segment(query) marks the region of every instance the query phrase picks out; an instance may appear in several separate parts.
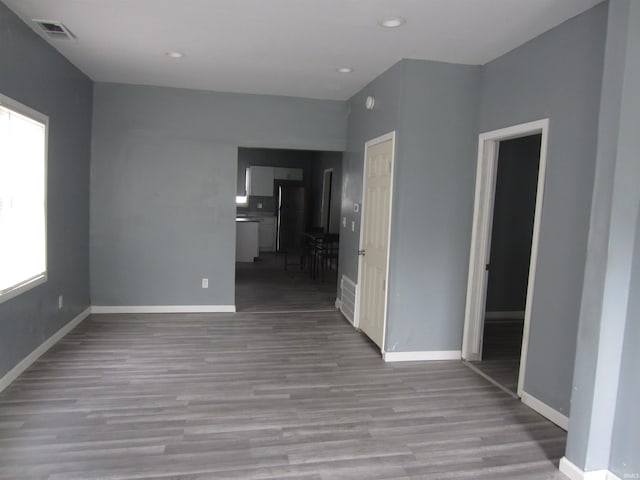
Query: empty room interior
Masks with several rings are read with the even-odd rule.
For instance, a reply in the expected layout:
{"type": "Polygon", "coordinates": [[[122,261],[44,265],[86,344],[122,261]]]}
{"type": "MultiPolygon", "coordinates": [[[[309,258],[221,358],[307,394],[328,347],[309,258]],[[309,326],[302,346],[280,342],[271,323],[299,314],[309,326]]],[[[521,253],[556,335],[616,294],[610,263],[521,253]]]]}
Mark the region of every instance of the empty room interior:
{"type": "Polygon", "coordinates": [[[16,480],[393,479],[640,479],[640,392],[636,353],[640,330],[640,4],[634,0],[471,1],[359,0],[138,0],[0,0],[0,478],[16,480]]]}

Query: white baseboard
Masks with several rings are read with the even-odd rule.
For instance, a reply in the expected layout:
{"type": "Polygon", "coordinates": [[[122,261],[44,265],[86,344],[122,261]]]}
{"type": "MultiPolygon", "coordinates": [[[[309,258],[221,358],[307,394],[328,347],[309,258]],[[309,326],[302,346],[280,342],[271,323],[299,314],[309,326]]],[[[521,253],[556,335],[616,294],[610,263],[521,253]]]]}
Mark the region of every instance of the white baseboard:
{"type": "Polygon", "coordinates": [[[582,470],[565,457],[560,460],[559,468],[560,472],[567,476],[571,480],[621,480],[618,476],[607,470],[602,470],[586,472],[582,470]]]}
{"type": "Polygon", "coordinates": [[[335,304],[334,303],[336,310],[340,310],[341,306],[341,299],[337,298],[336,297],[335,304]]]}
{"type": "Polygon", "coordinates": [[[385,362],[423,361],[452,360],[461,360],[461,351],[458,350],[454,351],[423,351],[401,352],[383,352],[383,358],[385,362]]]}
{"type": "Polygon", "coordinates": [[[45,341],[8,372],[0,379],[0,392],[7,388],[12,382],[30,366],[53,346],[90,315],[92,307],[88,307],[45,341]]]}
{"type": "Polygon", "coordinates": [[[162,305],[160,306],[92,306],[91,313],[97,314],[125,314],[148,313],[235,313],[236,309],[235,305],[162,305]]]}
{"type": "Polygon", "coordinates": [[[521,397],[523,403],[566,431],[568,431],[569,423],[569,418],[533,396],[523,391],[521,397]]]}
{"type": "Polygon", "coordinates": [[[523,320],[525,315],[525,311],[486,311],[485,314],[485,319],[516,319],[523,320]]]}

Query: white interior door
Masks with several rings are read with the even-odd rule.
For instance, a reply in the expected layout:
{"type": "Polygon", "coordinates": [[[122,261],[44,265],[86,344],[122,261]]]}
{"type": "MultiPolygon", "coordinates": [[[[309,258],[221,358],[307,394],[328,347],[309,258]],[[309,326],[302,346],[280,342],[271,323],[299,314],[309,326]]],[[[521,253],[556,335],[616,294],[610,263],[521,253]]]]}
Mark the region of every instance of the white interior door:
{"type": "Polygon", "coordinates": [[[392,133],[366,143],[363,179],[363,190],[362,217],[360,237],[359,268],[359,302],[358,327],[377,345],[384,351],[384,343],[386,314],[389,247],[393,165],[395,133],[392,133]]]}

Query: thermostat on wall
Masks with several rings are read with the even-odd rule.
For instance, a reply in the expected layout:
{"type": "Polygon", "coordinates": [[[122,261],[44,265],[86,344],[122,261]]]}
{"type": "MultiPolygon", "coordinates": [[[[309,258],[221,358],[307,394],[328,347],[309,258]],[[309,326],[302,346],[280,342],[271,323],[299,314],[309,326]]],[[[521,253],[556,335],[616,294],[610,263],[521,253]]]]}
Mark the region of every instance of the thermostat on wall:
{"type": "Polygon", "coordinates": [[[354,203],[353,208],[355,213],[358,213],[360,209],[360,205],[358,203],[354,203]]]}

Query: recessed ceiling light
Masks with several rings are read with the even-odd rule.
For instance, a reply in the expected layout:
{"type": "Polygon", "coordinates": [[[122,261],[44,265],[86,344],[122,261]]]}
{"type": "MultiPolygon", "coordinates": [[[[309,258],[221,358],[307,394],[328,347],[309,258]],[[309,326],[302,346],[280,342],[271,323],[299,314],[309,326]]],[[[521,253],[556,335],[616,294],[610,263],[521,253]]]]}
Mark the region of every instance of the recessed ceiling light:
{"type": "Polygon", "coordinates": [[[341,67],[336,69],[336,71],[339,73],[351,73],[353,72],[353,68],[349,67],[341,67]]]}
{"type": "Polygon", "coordinates": [[[385,28],[394,28],[399,27],[405,24],[406,20],[405,19],[401,17],[394,16],[392,17],[387,17],[382,19],[378,22],[380,26],[384,27],[385,28]]]}
{"type": "Polygon", "coordinates": [[[184,54],[180,52],[176,51],[169,51],[165,53],[166,56],[173,59],[179,59],[184,57],[184,54]]]}

